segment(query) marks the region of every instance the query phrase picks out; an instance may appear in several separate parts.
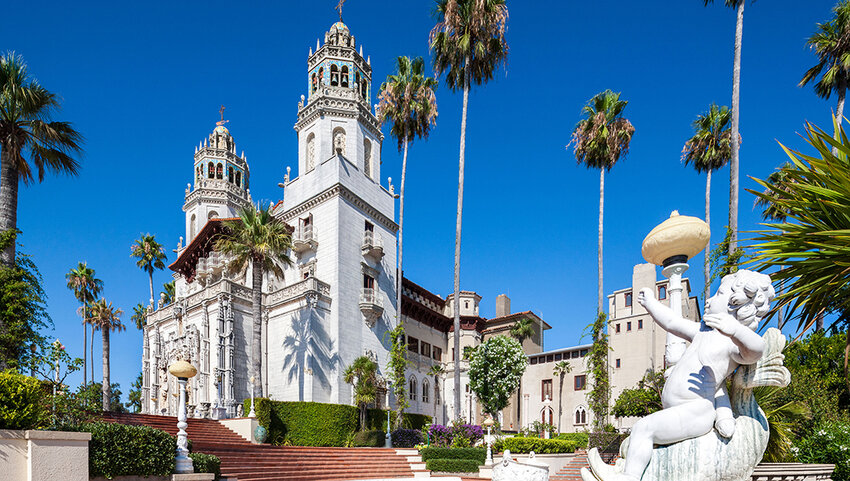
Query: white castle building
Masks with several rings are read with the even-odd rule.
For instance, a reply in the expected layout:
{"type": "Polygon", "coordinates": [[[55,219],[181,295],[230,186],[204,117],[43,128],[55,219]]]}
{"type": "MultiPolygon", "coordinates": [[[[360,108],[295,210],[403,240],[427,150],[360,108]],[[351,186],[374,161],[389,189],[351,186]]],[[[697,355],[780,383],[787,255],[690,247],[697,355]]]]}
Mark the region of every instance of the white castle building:
{"type": "MultiPolygon", "coordinates": [[[[381,127],[370,104],[372,69],[345,23],[336,22],[307,59],[307,97],[302,95],[294,128],[298,137],[298,176],[285,175],[283,200],[274,205],[273,214],[292,228],[292,265],[285,268],[283,278],[270,275],[264,281],[262,331],[262,393],[273,400],[353,404],[352,387],[343,381],[343,370],[361,355],[376,360],[382,382],[386,379],[390,340],[387,334],[396,322],[396,248],[395,197],[392,186],[381,185],[381,127]]],[[[226,259],[213,249],[227,219],[236,217],[239,209],[251,203],[249,165],[223,121],[194,149],[194,182],[186,187],[184,207],[186,245],[178,244],[178,258],[171,266],[176,288],[175,302],[150,309],[143,332],[143,412],[174,415],[177,411],[176,382],[166,369],[176,359],[187,360],[199,369],[188,385],[188,403],[193,416],[217,418],[239,416],[243,400],[249,396],[252,320],[250,273],[230,276],[224,268],[226,259]]],[[[488,320],[479,315],[480,296],[471,291],[461,291],[458,305],[461,316],[461,347],[476,346],[489,336],[503,334],[522,316],[533,320],[536,334],[523,343],[531,364],[522,384],[523,405],[504,410],[504,428],[527,426],[537,419],[555,423],[545,397],[562,404],[563,431],[581,430],[588,421],[584,392],[584,346],[543,352],[544,331],[551,326],[529,311],[512,314],[507,296],[497,298],[497,317],[488,320]],[[552,361],[570,358],[574,366],[562,399],[552,387],[552,361]]],[[[407,335],[409,411],[433,416],[440,424],[458,416],[476,422],[481,412],[467,386],[467,361],[454,362],[452,317],[455,305],[453,295],[442,297],[404,278],[402,312],[407,335]],[[462,369],[462,406],[452,406],[454,368],[462,369]],[[434,364],[443,366],[443,375],[428,374],[434,364]]],[[[663,338],[645,315],[631,322],[641,340],[619,343],[612,333],[613,351],[623,350],[624,367],[612,368],[614,389],[632,387],[647,369],[645,348],[638,352],[634,347],[658,341],[649,351],[663,353],[663,338]]],[[[639,314],[631,304],[623,308],[617,290],[610,305],[615,320],[639,314]]],[[[635,286],[655,283],[654,271],[636,275],[635,286]]],[[[386,389],[382,385],[377,404],[384,406],[386,389]]],[[[649,356],[650,366],[663,362],[656,353],[649,356]]]]}

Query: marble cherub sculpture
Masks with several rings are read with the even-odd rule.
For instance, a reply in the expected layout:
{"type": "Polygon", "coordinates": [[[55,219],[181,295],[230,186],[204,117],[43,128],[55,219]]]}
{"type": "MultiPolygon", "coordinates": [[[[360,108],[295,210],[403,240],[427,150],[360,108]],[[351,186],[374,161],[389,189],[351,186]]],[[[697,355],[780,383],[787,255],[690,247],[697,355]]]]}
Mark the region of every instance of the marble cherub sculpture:
{"type": "Polygon", "coordinates": [[[622,458],[613,466],[604,464],[594,448],[589,453],[590,470],[582,469],[584,481],[727,481],[748,479],[763,454],[768,438],[767,423],[752,395],[753,387],[768,385],[787,385],[791,377],[782,364],[785,339],[777,329],[769,329],[764,338],[755,332],[760,320],[769,310],[774,293],[769,276],[746,270],[739,271],[724,277],[715,295],[707,301],[702,322],[696,323],[675,315],[672,310],[655,299],[652,290],[643,288],[637,299],[662,328],[690,342],[683,356],[670,370],[662,395],[663,409],[638,421],[621,448],[622,458]],[[726,387],[729,377],[733,377],[731,397],[726,387]]]}

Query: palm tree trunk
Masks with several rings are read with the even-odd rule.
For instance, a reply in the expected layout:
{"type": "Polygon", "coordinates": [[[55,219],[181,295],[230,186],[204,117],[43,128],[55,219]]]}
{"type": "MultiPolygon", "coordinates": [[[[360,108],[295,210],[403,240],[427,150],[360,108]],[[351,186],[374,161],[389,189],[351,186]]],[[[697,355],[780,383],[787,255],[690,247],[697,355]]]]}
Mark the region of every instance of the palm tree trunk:
{"type": "Polygon", "coordinates": [[[464,86],[459,157],[459,180],[457,209],[454,278],[454,321],[453,325],[454,329],[454,400],[455,418],[460,420],[461,404],[461,387],[460,364],[461,358],[460,339],[459,282],[460,268],[461,236],[464,178],[465,156],[465,140],[470,82],[470,74],[468,68],[471,57],[467,54],[464,65],[464,86]]]}
{"type": "Polygon", "coordinates": [[[152,276],[153,272],[151,271],[149,274],[149,278],[150,298],[150,305],[154,307],[154,296],[153,289],[152,276]]]}
{"type": "Polygon", "coordinates": [[[110,335],[109,328],[104,326],[101,330],[102,336],[102,348],[103,352],[102,356],[103,360],[102,375],[103,411],[109,411],[110,409],[111,388],[110,383],[110,366],[109,361],[110,339],[110,335]]]}
{"type": "Polygon", "coordinates": [[[731,131],[732,139],[732,153],[730,165],[730,187],[729,210],[729,226],[731,233],[728,253],[731,255],[737,250],[738,230],[739,156],[739,141],[740,87],[741,53],[743,29],[743,19],[745,0],[739,0],[737,7],[736,34],[735,38],[733,72],[732,119],[731,131]]]}
{"type": "Polygon", "coordinates": [[[844,367],[845,383],[850,391],[850,370],[848,367],[848,357],[850,357],[850,324],[848,324],[847,332],[845,335],[845,346],[844,367]]]}
{"type": "Polygon", "coordinates": [[[404,200],[406,173],[406,168],[408,152],[408,141],[405,137],[404,143],[403,160],[402,166],[400,187],[399,218],[398,253],[397,292],[396,290],[397,301],[396,305],[397,311],[397,322],[401,323],[402,309],[403,268],[403,229],[404,207],[404,200]]]}
{"type": "Polygon", "coordinates": [[[559,411],[557,428],[559,433],[561,432],[562,405],[562,395],[563,387],[564,373],[560,373],[559,392],[559,411]]]}
{"type": "Polygon", "coordinates": [[[89,358],[91,359],[90,367],[91,371],[91,379],[93,383],[95,382],[94,367],[93,345],[94,343],[95,330],[94,326],[91,326],[90,334],[91,338],[91,342],[89,344],[90,354],[89,358]]]}
{"type": "Polygon", "coordinates": [[[82,313],[84,332],[84,347],[83,351],[84,355],[84,363],[83,374],[84,378],[83,387],[87,386],[88,355],[88,326],[87,319],[86,306],[85,302],[82,302],[82,313]]]}
{"type": "Polygon", "coordinates": [[[598,313],[604,312],[603,307],[603,299],[604,295],[603,290],[603,223],[604,201],[604,185],[605,169],[603,166],[600,170],[600,185],[599,208],[598,235],[598,313]]]}
{"type": "Polygon", "coordinates": [[[253,331],[251,345],[251,356],[252,374],[254,377],[254,383],[252,386],[253,393],[255,397],[262,397],[262,380],[261,339],[262,285],[263,274],[262,263],[260,259],[254,258],[252,262],[252,299],[253,331]]]}
{"type": "MultiPolygon", "coordinates": [[[[710,298],[710,253],[711,245],[710,238],[704,253],[704,295],[703,304],[710,298]]],[[[705,221],[708,226],[710,232],[710,200],[711,182],[712,172],[709,168],[707,172],[705,198],[705,221]]]]}
{"type": "MultiPolygon", "coordinates": [[[[836,118],[839,125],[840,126],[843,120],[843,112],[844,108],[847,85],[847,80],[845,76],[841,75],[839,80],[838,91],[838,99],[836,111],[836,118]]],[[[836,136],[838,133],[836,131],[836,136]]]]}
{"type": "MultiPolygon", "coordinates": [[[[5,232],[11,229],[16,229],[19,174],[18,169],[12,164],[10,149],[3,149],[0,153],[0,232],[5,232]]],[[[10,267],[14,265],[16,244],[13,240],[0,255],[0,262],[10,267]]]]}

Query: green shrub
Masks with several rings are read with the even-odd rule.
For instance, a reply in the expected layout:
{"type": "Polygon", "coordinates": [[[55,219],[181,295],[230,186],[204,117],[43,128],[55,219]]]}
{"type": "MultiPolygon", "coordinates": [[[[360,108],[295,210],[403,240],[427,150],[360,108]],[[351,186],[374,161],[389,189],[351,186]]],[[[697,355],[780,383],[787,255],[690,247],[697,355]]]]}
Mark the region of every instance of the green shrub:
{"type": "MultiPolygon", "coordinates": [[[[304,446],[345,447],[350,435],[356,430],[358,423],[358,409],[354,406],[308,402],[294,402],[272,401],[266,398],[255,398],[256,405],[255,410],[259,424],[268,429],[268,440],[273,444],[281,444],[285,441],[293,445],[304,446]]],[[[244,409],[250,410],[250,400],[245,400],[244,409]]]]}
{"type": "Polygon", "coordinates": [[[0,371],[0,429],[24,430],[45,427],[49,420],[47,411],[42,403],[45,396],[37,379],[20,374],[14,370],[0,371]]]}
{"type": "Polygon", "coordinates": [[[528,453],[532,450],[537,454],[573,453],[579,445],[576,441],[556,439],[526,438],[524,437],[512,437],[497,440],[493,446],[493,450],[497,452],[502,452],[506,450],[510,450],[512,454],[521,453],[528,453]]]}
{"type": "MultiPolygon", "coordinates": [[[[420,430],[425,426],[431,423],[431,416],[411,413],[403,413],[401,421],[401,426],[395,426],[397,427],[420,430]]],[[[371,430],[386,430],[387,416],[387,410],[377,409],[369,409],[367,412],[367,424],[366,429],[371,430]]]]}
{"type": "Polygon", "coordinates": [[[432,459],[426,462],[426,469],[436,472],[467,473],[471,473],[478,472],[479,465],[484,464],[474,460],[460,459],[432,459]]]}
{"type": "Polygon", "coordinates": [[[850,481],[850,456],[847,455],[847,451],[850,447],[850,424],[839,422],[826,422],[815,428],[812,433],[795,442],[792,451],[800,462],[820,464],[835,464],[835,469],[831,479],[838,481],[850,481]]]}
{"type": "Polygon", "coordinates": [[[354,434],[353,443],[352,443],[354,447],[382,447],[385,445],[386,435],[385,431],[376,430],[370,431],[361,431],[354,434]]]}
{"type": "Polygon", "coordinates": [[[575,433],[562,433],[557,436],[557,439],[572,441],[577,442],[577,448],[587,448],[589,436],[588,433],[582,432],[577,432],[575,433]]]}
{"type": "Polygon", "coordinates": [[[174,472],[175,466],[176,439],[167,433],[147,426],[135,426],[112,423],[90,423],[79,426],[81,431],[89,432],[93,435],[89,445],[89,475],[93,477],[102,476],[108,478],[124,475],[149,476],[167,476],[174,472]]]}
{"type": "Polygon", "coordinates": [[[199,453],[190,453],[189,456],[192,460],[195,473],[215,473],[215,480],[219,480],[221,476],[220,466],[221,462],[220,458],[214,455],[199,453]]]}
{"type": "Polygon", "coordinates": [[[420,454],[423,461],[438,459],[453,459],[470,460],[475,461],[479,464],[484,464],[486,457],[486,448],[453,448],[431,447],[427,447],[420,450],[420,454]]]}

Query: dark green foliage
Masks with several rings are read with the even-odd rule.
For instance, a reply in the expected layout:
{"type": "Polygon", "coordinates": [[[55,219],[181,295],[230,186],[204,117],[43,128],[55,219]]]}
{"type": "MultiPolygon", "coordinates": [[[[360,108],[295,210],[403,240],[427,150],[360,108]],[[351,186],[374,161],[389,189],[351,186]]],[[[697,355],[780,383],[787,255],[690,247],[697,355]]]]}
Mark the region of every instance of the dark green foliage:
{"type": "Polygon", "coordinates": [[[452,459],[471,460],[483,465],[486,458],[486,448],[454,448],[432,447],[427,447],[420,450],[420,454],[423,461],[438,459],[452,459]]]}
{"type": "Polygon", "coordinates": [[[432,459],[426,462],[426,469],[436,472],[465,473],[478,473],[479,465],[484,464],[474,460],[460,459],[432,459]]]}
{"type": "Polygon", "coordinates": [[[354,434],[353,443],[353,447],[384,447],[386,440],[386,432],[379,430],[371,430],[369,431],[359,431],[354,434]]]}
{"type": "Polygon", "coordinates": [[[645,374],[644,378],[640,380],[635,388],[625,389],[616,400],[612,408],[612,414],[618,418],[633,416],[643,417],[662,409],[661,396],[665,380],[662,372],[658,372],[650,371],[645,374]]]}
{"type": "MultiPolygon", "coordinates": [[[[399,425],[404,428],[413,429],[421,429],[432,422],[431,416],[411,413],[403,413],[399,425]]],[[[387,410],[375,409],[367,409],[367,423],[365,429],[370,430],[386,430],[387,414],[387,410]]]]}
{"type": "MultiPolygon", "coordinates": [[[[79,393],[88,403],[87,405],[92,407],[100,412],[102,401],[102,383],[91,383],[83,390],[82,385],[79,389],[79,393]]],[[[121,396],[120,383],[110,383],[111,388],[110,401],[110,411],[125,413],[129,412],[121,401],[121,396]]]]}
{"type": "Polygon", "coordinates": [[[737,248],[733,254],[729,255],[729,247],[733,232],[727,225],[724,239],[711,250],[710,255],[711,277],[710,275],[709,284],[713,283],[717,279],[721,279],[725,276],[736,272],[741,264],[747,260],[744,250],[737,248]]]}
{"type": "Polygon", "coordinates": [[[128,402],[124,404],[128,408],[132,408],[132,412],[137,413],[141,411],[142,403],[141,395],[142,391],[142,381],[143,383],[142,373],[140,372],[136,380],[131,384],[131,388],[128,394],[128,402]]]}
{"type": "Polygon", "coordinates": [[[850,481],[850,458],[847,454],[847,447],[850,442],[850,424],[829,422],[818,426],[816,430],[804,438],[798,441],[796,454],[799,461],[806,463],[827,464],[835,464],[835,470],[831,478],[835,481],[850,481]]]}
{"type": "Polygon", "coordinates": [[[608,368],[608,335],[605,330],[607,323],[607,317],[605,313],[599,312],[595,321],[588,326],[593,342],[588,354],[587,364],[591,375],[591,389],[587,394],[588,404],[593,415],[593,426],[596,431],[602,431],[608,417],[610,390],[610,384],[608,368]]]}
{"type": "Polygon", "coordinates": [[[47,425],[49,421],[49,414],[42,403],[45,393],[41,384],[37,379],[20,374],[14,370],[0,371],[0,429],[24,430],[41,428],[47,425]]]}
{"type": "Polygon", "coordinates": [[[573,453],[577,448],[581,447],[579,442],[572,440],[516,437],[499,439],[493,444],[493,450],[497,452],[502,452],[505,450],[510,450],[512,454],[534,452],[538,454],[573,453]]]}
{"type": "Polygon", "coordinates": [[[195,473],[215,473],[215,480],[219,480],[221,476],[221,469],[220,471],[221,459],[214,455],[199,453],[190,453],[189,456],[192,460],[195,473]]]}
{"type": "Polygon", "coordinates": [[[589,437],[588,433],[582,432],[578,432],[576,433],[562,433],[557,436],[557,439],[566,440],[571,441],[577,443],[577,448],[583,449],[587,448],[589,437]]]}
{"type": "Polygon", "coordinates": [[[397,429],[391,433],[392,445],[397,448],[410,448],[423,443],[423,438],[421,430],[413,429],[397,429]]]}
{"type": "Polygon", "coordinates": [[[388,364],[387,368],[392,382],[392,388],[396,401],[395,419],[394,423],[398,425],[399,419],[409,405],[406,389],[407,385],[406,372],[406,368],[408,364],[407,357],[407,345],[405,339],[404,323],[400,319],[395,328],[387,333],[391,340],[391,347],[388,364]]]}
{"type": "Polygon", "coordinates": [[[125,475],[150,476],[167,476],[174,472],[175,466],[176,439],[165,432],[146,426],[133,426],[114,423],[91,423],[81,425],[79,430],[92,433],[92,438],[89,444],[89,476],[94,477],[102,476],[109,478],[125,475]]]}
{"type": "MultiPolygon", "coordinates": [[[[341,447],[346,446],[349,435],[356,430],[358,423],[358,409],[352,406],[311,402],[290,402],[274,401],[264,398],[255,398],[257,405],[255,410],[259,424],[269,430],[268,440],[273,444],[282,444],[284,439],[293,445],[302,446],[330,446],[341,447]]],[[[244,404],[245,413],[250,411],[250,400],[246,400],[244,404]]]]}

